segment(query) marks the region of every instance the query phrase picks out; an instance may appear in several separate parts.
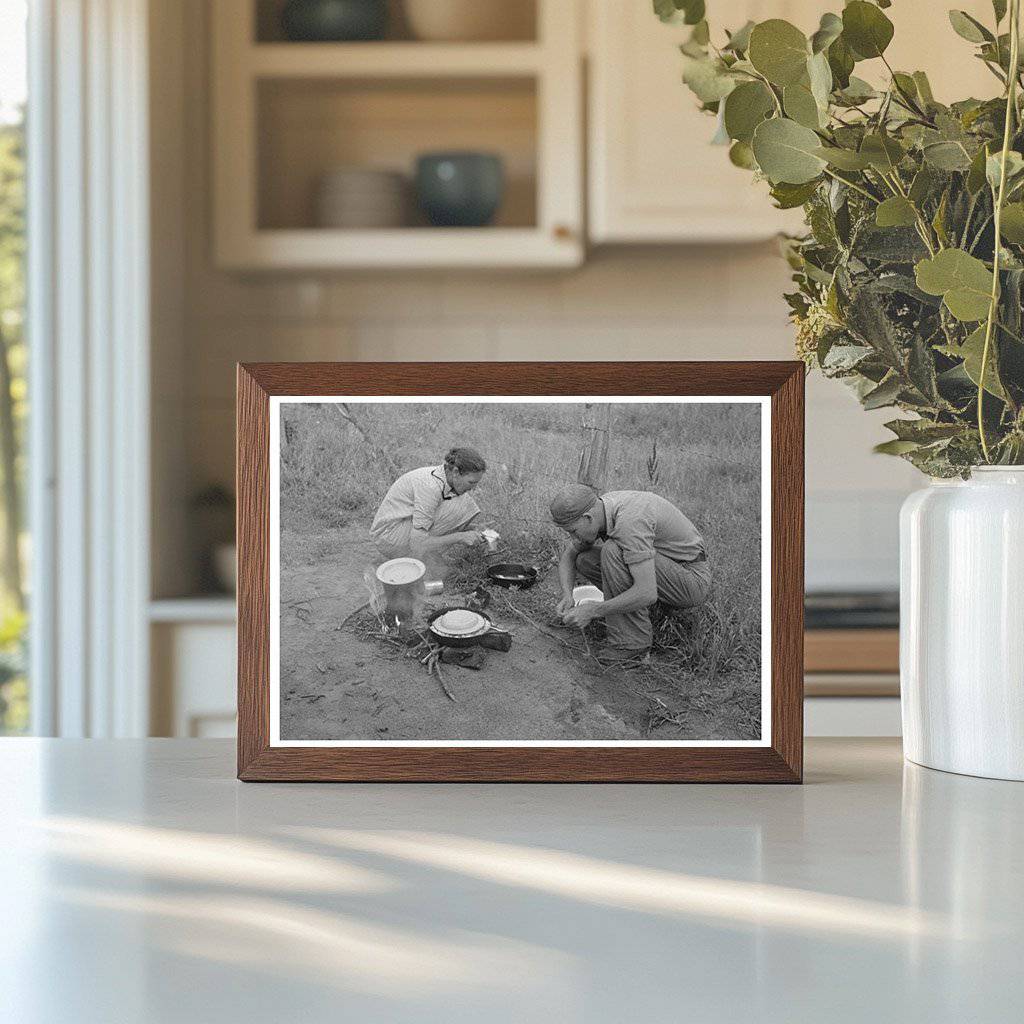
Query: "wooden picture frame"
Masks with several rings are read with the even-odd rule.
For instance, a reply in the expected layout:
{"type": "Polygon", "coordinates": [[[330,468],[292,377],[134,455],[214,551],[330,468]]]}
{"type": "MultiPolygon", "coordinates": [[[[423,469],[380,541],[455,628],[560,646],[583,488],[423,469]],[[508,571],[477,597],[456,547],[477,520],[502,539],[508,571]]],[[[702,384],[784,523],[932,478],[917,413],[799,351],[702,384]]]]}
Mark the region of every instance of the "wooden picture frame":
{"type": "Polygon", "coordinates": [[[750,362],[283,363],[239,364],[237,371],[238,704],[238,778],[245,781],[333,781],[800,782],[802,778],[803,652],[804,366],[796,361],[750,362]],[[428,746],[272,746],[270,733],[271,539],[271,457],[271,399],[280,396],[440,396],[482,396],[688,396],[759,396],[770,416],[770,484],[770,594],[762,591],[770,616],[770,734],[757,746],[544,745],[428,746]]]}

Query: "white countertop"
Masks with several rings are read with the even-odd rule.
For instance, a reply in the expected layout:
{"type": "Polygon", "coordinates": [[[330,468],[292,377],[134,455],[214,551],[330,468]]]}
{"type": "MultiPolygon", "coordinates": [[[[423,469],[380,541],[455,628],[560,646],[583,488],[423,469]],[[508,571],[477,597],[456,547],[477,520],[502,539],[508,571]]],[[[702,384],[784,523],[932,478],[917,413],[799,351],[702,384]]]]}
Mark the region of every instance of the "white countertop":
{"type": "Polygon", "coordinates": [[[805,786],[243,785],[234,780],[234,747],[227,741],[82,741],[0,740],[0,1020],[5,1024],[217,1022],[621,1022],[1005,1022],[1019,1017],[1024,1001],[1024,785],[951,776],[904,764],[895,740],[809,740],[805,786]]]}

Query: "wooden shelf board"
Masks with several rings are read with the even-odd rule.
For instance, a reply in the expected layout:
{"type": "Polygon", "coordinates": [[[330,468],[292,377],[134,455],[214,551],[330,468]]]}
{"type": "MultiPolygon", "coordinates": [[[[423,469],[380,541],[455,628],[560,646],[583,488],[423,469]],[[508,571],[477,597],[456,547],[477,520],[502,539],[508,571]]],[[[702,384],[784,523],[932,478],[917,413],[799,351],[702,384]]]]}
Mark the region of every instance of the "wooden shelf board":
{"type": "Polygon", "coordinates": [[[560,241],[538,228],[410,228],[389,230],[349,230],[309,229],[256,231],[222,254],[222,265],[242,269],[278,268],[282,266],[309,268],[328,267],[497,267],[506,266],[571,267],[580,262],[580,249],[570,240],[560,241]]]}
{"type": "Polygon", "coordinates": [[[319,77],[390,77],[413,78],[524,76],[536,75],[542,67],[543,50],[538,44],[529,42],[460,44],[407,42],[384,43],[273,43],[255,44],[247,49],[245,58],[249,71],[254,78],[287,77],[302,78],[319,77]]]}
{"type": "Polygon", "coordinates": [[[899,673],[899,632],[895,629],[815,629],[805,631],[805,671],[813,673],[899,673]]]}
{"type": "Polygon", "coordinates": [[[234,623],[236,619],[236,603],[234,597],[227,595],[203,595],[175,598],[152,599],[149,606],[149,621],[155,623],[234,623]]]}
{"type": "Polygon", "coordinates": [[[884,673],[859,673],[847,672],[819,673],[806,672],[804,680],[804,697],[854,697],[861,698],[898,697],[900,692],[898,674],[884,673]]]}

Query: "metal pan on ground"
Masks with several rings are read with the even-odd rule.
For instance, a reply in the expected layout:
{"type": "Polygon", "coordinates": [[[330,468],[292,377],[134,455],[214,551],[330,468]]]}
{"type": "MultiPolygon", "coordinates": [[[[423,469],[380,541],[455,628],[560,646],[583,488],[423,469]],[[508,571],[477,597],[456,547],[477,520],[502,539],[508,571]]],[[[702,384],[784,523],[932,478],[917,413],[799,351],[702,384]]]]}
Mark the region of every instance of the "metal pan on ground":
{"type": "Polygon", "coordinates": [[[508,651],[511,645],[511,634],[504,630],[496,629],[490,617],[483,613],[472,609],[460,607],[452,609],[444,609],[433,614],[428,621],[428,629],[434,639],[442,645],[456,647],[482,646],[501,651],[508,651]]]}
{"type": "Polygon", "coordinates": [[[505,588],[528,589],[536,584],[538,577],[538,571],[535,567],[514,563],[498,563],[487,567],[487,578],[494,584],[505,588]]]}

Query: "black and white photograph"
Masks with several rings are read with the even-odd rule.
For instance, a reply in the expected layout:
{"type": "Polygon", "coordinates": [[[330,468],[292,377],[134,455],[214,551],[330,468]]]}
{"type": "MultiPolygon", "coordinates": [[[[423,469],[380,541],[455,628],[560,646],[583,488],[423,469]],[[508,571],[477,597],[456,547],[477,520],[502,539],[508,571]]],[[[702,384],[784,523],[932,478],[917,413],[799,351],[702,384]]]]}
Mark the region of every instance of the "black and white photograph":
{"type": "Polygon", "coordinates": [[[275,745],[764,745],[770,735],[769,579],[769,403],[759,397],[579,398],[273,398],[271,404],[271,743],[275,745]]]}

